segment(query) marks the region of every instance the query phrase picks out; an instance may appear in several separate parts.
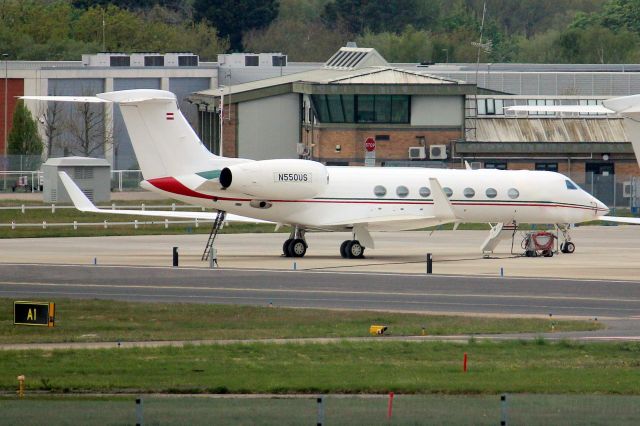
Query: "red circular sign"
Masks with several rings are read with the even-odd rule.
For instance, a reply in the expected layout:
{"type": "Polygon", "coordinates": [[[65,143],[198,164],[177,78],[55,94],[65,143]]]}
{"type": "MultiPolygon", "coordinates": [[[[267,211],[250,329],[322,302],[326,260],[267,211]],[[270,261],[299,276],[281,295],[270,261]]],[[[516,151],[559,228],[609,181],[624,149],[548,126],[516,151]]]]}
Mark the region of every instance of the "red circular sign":
{"type": "Polygon", "coordinates": [[[374,138],[370,137],[366,139],[365,144],[365,149],[369,152],[371,152],[375,151],[376,147],[376,143],[374,138]]]}

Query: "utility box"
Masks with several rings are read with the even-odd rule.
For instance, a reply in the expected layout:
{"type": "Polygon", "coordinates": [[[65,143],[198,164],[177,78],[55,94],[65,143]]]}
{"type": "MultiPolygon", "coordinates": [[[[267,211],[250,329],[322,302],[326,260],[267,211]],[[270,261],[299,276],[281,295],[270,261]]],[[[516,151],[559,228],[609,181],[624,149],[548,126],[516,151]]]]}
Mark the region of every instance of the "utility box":
{"type": "Polygon", "coordinates": [[[70,203],[71,200],[57,173],[64,170],[74,181],[86,196],[93,202],[107,202],[111,200],[111,166],[105,159],[84,157],[63,157],[61,158],[52,158],[46,161],[42,166],[43,181],[44,186],[43,191],[43,201],[46,203],[70,203]]]}

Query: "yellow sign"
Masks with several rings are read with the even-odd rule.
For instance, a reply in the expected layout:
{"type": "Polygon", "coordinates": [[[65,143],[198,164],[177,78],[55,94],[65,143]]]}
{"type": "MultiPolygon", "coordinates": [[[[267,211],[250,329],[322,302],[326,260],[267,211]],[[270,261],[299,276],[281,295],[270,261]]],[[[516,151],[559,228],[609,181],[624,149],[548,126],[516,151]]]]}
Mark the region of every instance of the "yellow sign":
{"type": "Polygon", "coordinates": [[[53,327],[55,322],[55,303],[51,302],[40,302],[18,301],[14,301],[14,325],[29,325],[53,327]]]}

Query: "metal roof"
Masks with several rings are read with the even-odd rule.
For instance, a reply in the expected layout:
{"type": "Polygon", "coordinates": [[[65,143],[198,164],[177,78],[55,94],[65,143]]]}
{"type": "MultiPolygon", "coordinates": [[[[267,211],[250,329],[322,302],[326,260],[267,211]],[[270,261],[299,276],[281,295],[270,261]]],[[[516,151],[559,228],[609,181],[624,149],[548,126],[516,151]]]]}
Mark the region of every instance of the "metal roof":
{"type": "Polygon", "coordinates": [[[368,66],[386,66],[390,65],[386,61],[375,49],[371,48],[341,47],[324,65],[325,68],[334,69],[356,69],[368,66]]]}
{"type": "Polygon", "coordinates": [[[50,158],[42,165],[51,166],[104,166],[109,167],[110,163],[105,159],[101,158],[83,157],[73,156],[71,157],[62,157],[50,158]]]}
{"type": "Polygon", "coordinates": [[[318,69],[239,84],[227,87],[205,90],[196,93],[200,95],[219,97],[222,92],[225,96],[297,82],[323,84],[446,84],[462,84],[459,81],[431,75],[424,73],[386,66],[373,66],[357,69],[344,70],[326,68],[318,69]]]}
{"type": "Polygon", "coordinates": [[[628,142],[629,140],[624,130],[621,118],[557,118],[553,117],[535,118],[530,116],[525,118],[477,118],[476,123],[476,140],[480,142],[554,142],[558,143],[568,142],[628,142]]]}

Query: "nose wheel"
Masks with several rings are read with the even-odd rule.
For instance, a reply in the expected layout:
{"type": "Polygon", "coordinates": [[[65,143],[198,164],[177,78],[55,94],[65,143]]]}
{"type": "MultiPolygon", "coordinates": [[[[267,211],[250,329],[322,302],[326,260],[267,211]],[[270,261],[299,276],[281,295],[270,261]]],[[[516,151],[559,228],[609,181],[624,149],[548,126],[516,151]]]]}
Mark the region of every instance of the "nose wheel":
{"type": "Polygon", "coordinates": [[[364,258],[364,253],[365,247],[361,245],[358,240],[345,240],[340,247],[340,253],[343,258],[355,259],[356,258],[364,258]]]}
{"type": "Polygon", "coordinates": [[[571,238],[569,234],[569,225],[563,225],[557,224],[557,229],[562,233],[564,241],[560,246],[560,252],[567,254],[571,254],[575,252],[575,243],[571,242],[571,238]]]}

